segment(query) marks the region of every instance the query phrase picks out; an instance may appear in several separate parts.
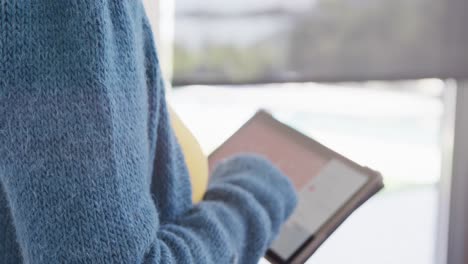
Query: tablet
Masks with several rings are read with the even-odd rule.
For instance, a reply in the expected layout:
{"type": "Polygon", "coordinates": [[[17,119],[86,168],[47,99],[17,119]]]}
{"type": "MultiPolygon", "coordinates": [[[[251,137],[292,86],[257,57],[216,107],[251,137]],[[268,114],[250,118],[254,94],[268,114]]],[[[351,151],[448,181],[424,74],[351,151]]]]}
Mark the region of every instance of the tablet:
{"type": "Polygon", "coordinates": [[[383,180],[379,173],[366,167],[361,166],[290,127],[280,122],[264,111],[259,111],[243,126],[209,156],[210,171],[221,160],[233,155],[243,153],[255,153],[266,157],[291,179],[298,193],[298,206],[282,228],[279,235],[268,250],[265,257],[272,263],[304,263],[346,218],[363,203],[376,193],[383,188],[383,180]]]}

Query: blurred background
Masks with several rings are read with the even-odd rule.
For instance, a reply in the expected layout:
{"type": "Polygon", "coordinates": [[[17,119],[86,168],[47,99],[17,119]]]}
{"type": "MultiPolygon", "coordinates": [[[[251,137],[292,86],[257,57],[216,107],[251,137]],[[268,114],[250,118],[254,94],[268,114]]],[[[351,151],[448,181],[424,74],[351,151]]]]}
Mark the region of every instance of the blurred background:
{"type": "Polygon", "coordinates": [[[173,106],[201,143],[207,155],[224,141],[260,108],[266,109],[282,121],[355,161],[383,173],[386,189],[355,212],[310,259],[308,263],[345,263],[368,264],[419,263],[423,264],[468,263],[463,254],[448,261],[450,204],[452,175],[450,140],[454,135],[457,96],[466,84],[468,72],[468,32],[466,28],[468,5],[464,0],[246,0],[229,1],[209,0],[171,0],[159,1],[145,0],[155,33],[163,70],[166,76],[169,98],[173,106]]]}

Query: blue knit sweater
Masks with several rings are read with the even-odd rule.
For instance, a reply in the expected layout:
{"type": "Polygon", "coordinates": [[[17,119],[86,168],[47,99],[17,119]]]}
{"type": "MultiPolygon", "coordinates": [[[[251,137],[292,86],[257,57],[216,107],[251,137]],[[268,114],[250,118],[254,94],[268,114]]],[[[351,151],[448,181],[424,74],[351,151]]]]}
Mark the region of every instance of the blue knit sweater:
{"type": "Polygon", "coordinates": [[[235,157],[219,165],[211,177],[209,187],[203,201],[196,205],[192,205],[190,185],[183,157],[169,125],[163,85],[150,28],[141,3],[135,0],[3,0],[0,4],[0,263],[238,263],[257,263],[296,204],[296,197],[291,183],[276,169],[260,157],[250,156],[235,157]]]}

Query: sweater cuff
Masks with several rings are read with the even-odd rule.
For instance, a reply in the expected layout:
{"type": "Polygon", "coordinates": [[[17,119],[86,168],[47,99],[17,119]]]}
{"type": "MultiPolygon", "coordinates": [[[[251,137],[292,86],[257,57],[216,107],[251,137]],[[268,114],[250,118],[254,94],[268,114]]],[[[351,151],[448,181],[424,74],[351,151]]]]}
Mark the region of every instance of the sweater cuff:
{"type": "MultiPolygon", "coordinates": [[[[278,211],[283,211],[282,220],[283,222],[290,216],[297,204],[297,195],[292,183],[276,166],[262,156],[251,154],[244,154],[231,157],[222,161],[217,165],[212,174],[209,183],[209,187],[220,184],[228,183],[240,186],[250,192],[255,196],[262,195],[269,195],[272,201],[278,201],[277,207],[284,209],[278,211]]],[[[261,200],[263,200],[267,197],[262,197],[261,200]]]]}

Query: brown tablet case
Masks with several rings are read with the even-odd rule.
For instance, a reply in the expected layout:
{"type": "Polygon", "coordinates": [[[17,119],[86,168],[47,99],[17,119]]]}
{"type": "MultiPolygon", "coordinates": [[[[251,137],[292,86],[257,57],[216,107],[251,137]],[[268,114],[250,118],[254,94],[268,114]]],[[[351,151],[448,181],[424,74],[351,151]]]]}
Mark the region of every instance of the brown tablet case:
{"type": "Polygon", "coordinates": [[[361,166],[290,127],[280,122],[268,113],[262,110],[257,113],[226,141],[209,156],[210,172],[217,162],[232,155],[242,153],[255,153],[265,156],[271,161],[286,175],[291,179],[294,185],[298,190],[319,173],[326,163],[332,160],[338,161],[367,177],[366,182],[320,226],[315,233],[300,246],[294,252],[287,260],[282,260],[272,249],[268,250],[266,257],[271,263],[304,263],[318,248],[338,227],[348,216],[383,187],[383,179],[379,173],[366,167],[361,166]]]}

